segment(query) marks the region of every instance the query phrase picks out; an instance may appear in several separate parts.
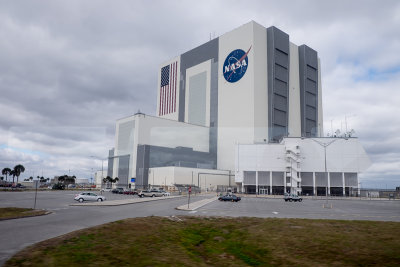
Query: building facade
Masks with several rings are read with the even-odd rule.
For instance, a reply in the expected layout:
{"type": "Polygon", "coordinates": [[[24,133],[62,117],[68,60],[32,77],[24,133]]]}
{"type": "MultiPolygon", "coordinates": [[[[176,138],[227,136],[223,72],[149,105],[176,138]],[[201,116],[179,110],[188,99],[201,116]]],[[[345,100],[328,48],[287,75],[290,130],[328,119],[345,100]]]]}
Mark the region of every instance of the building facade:
{"type": "MultiPolygon", "coordinates": [[[[239,190],[252,190],[246,179],[240,180],[236,151],[239,144],[280,144],[285,137],[319,138],[323,136],[322,96],[320,60],[316,51],[306,45],[297,45],[290,42],[289,35],[275,27],[266,28],[252,21],[236,29],[169,60],[160,65],[158,76],[157,97],[157,109],[154,117],[140,113],[117,121],[115,147],[110,151],[108,169],[108,175],[119,178],[122,186],[146,187],[150,184],[149,179],[152,170],[164,167],[201,169],[211,173],[228,172],[237,174],[236,182],[239,190]]],[[[158,181],[165,180],[159,169],[160,177],[150,177],[158,181]]],[[[192,184],[191,177],[187,177],[187,184],[192,184]]],[[[231,183],[230,179],[220,179],[231,183]]],[[[300,176],[295,182],[301,182],[300,176]]]]}

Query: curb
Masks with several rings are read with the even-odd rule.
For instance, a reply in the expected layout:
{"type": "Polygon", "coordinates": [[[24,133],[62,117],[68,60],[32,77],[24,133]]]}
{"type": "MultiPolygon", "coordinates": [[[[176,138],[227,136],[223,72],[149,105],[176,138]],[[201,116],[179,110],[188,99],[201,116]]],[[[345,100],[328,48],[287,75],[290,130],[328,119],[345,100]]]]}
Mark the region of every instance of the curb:
{"type": "Polygon", "coordinates": [[[106,201],[108,200],[101,202],[86,202],[80,203],[70,204],[70,206],[117,206],[124,205],[141,203],[145,202],[156,201],[160,200],[178,198],[183,196],[170,196],[168,197],[164,197],[146,198],[142,198],[118,200],[106,201]]]}

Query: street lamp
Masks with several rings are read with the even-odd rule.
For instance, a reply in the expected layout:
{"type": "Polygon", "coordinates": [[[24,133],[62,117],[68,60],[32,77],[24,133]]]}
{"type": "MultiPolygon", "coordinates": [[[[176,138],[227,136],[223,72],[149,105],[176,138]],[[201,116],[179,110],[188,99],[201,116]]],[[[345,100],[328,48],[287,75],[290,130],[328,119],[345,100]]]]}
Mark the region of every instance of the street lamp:
{"type": "Polygon", "coordinates": [[[101,185],[104,177],[103,176],[103,164],[104,160],[108,159],[106,158],[99,158],[94,156],[90,156],[91,158],[95,158],[96,159],[101,160],[102,164],[101,173],[101,185]]]}
{"type": "MultiPolygon", "coordinates": [[[[327,147],[339,139],[334,139],[327,143],[321,142],[314,139],[310,139],[312,140],[323,147],[324,149],[324,153],[325,177],[327,183],[328,183],[327,168],[327,162],[326,151],[327,147]]],[[[328,196],[328,184],[326,187],[326,200],[328,196]]]]}

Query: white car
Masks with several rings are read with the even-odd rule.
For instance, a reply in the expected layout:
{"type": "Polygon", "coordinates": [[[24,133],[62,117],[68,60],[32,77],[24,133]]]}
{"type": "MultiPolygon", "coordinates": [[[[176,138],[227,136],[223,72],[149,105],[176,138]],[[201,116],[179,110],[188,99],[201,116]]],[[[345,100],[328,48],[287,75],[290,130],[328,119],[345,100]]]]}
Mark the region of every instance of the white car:
{"type": "Polygon", "coordinates": [[[170,193],[165,191],[162,191],[164,197],[165,196],[170,196],[170,193]]]}
{"type": "Polygon", "coordinates": [[[76,195],[75,196],[74,200],[81,202],[86,201],[96,201],[101,202],[107,199],[103,196],[101,196],[91,192],[84,192],[76,195]]]}
{"type": "Polygon", "coordinates": [[[111,192],[112,188],[105,188],[101,189],[101,191],[106,192],[111,192]]]}

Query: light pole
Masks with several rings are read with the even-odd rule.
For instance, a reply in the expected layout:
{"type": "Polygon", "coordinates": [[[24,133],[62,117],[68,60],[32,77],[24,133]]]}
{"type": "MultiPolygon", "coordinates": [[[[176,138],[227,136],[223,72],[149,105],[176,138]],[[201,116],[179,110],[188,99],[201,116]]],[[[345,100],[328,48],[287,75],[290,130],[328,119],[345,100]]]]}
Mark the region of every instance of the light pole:
{"type": "Polygon", "coordinates": [[[101,185],[104,177],[103,176],[103,163],[105,159],[108,159],[106,158],[99,158],[94,156],[90,156],[91,158],[95,158],[96,159],[101,160],[102,164],[101,173],[101,185]]]}
{"type": "Polygon", "coordinates": [[[326,151],[327,147],[339,139],[334,139],[326,143],[318,141],[314,139],[310,139],[312,140],[324,148],[324,155],[325,175],[325,179],[327,183],[326,190],[326,199],[327,201],[328,193],[328,184],[327,167],[327,160],[326,151]]]}

